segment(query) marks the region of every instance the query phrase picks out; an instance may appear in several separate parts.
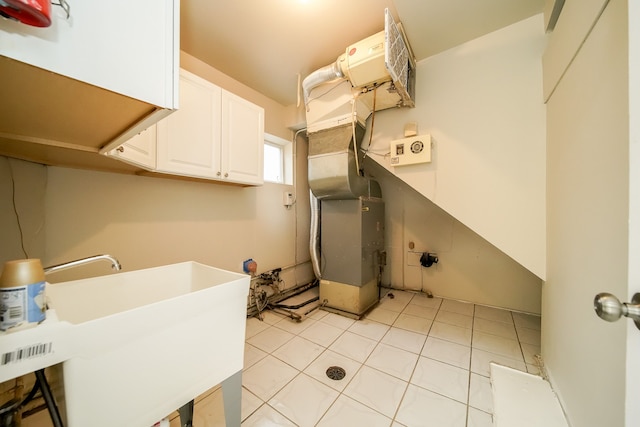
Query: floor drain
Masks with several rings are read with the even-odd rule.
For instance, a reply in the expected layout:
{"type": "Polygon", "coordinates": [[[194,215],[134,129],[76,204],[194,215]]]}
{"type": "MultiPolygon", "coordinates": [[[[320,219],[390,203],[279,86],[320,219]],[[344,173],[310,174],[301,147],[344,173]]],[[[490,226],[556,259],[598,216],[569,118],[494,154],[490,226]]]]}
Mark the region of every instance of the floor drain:
{"type": "Polygon", "coordinates": [[[326,370],[326,374],[330,379],[335,380],[341,380],[345,377],[346,373],[346,372],[343,368],[336,366],[331,366],[326,370]]]}

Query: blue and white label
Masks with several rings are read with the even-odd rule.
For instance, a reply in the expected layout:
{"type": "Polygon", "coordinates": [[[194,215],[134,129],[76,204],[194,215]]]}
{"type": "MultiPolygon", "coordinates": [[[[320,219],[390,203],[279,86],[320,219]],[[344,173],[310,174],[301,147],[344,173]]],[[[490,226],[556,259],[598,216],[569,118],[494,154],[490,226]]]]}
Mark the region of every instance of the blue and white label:
{"type": "Polygon", "coordinates": [[[18,326],[24,322],[33,323],[39,323],[46,319],[45,294],[45,281],[36,283],[24,286],[9,288],[0,288],[0,330],[6,330],[12,327],[18,326]]]}

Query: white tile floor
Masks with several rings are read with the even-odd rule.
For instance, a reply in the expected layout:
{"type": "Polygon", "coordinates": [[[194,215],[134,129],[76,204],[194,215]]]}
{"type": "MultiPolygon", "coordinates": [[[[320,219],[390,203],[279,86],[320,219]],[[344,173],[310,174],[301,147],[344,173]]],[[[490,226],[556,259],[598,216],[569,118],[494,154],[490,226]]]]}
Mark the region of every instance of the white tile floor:
{"type": "Polygon", "coordinates": [[[266,313],[263,321],[248,318],[243,377],[242,412],[243,426],[350,426],[385,426],[488,427],[492,425],[492,400],[488,365],[492,361],[535,374],[534,355],[540,352],[540,317],[450,300],[430,299],[423,295],[393,290],[394,299],[387,296],[362,320],[356,321],[325,311],[318,311],[300,324],[271,312],[266,313]],[[325,373],[329,366],[340,366],[346,370],[346,377],[339,381],[329,379],[325,373]]]}

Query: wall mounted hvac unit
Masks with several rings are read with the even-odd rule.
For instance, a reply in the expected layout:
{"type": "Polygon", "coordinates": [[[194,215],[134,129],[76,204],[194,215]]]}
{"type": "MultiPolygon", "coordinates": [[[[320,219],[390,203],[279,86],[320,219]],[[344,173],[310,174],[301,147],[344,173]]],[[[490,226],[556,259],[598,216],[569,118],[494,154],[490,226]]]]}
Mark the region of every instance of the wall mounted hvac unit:
{"type": "Polygon", "coordinates": [[[389,82],[386,92],[397,95],[391,104],[383,103],[379,107],[387,108],[395,106],[414,107],[415,64],[407,42],[401,29],[397,26],[387,8],[385,14],[385,30],[347,47],[345,53],[338,58],[338,62],[343,73],[349,80],[354,88],[366,91],[371,88],[389,82]]]}
{"type": "Polygon", "coordinates": [[[385,9],[385,23],[384,30],[347,47],[344,53],[337,58],[336,62],[317,70],[306,77],[303,83],[303,90],[308,113],[310,100],[316,98],[310,96],[311,91],[322,84],[345,78],[349,81],[354,91],[359,93],[358,100],[363,101],[370,111],[396,107],[414,107],[415,63],[414,58],[401,26],[396,24],[388,9],[385,9]],[[377,89],[374,96],[373,88],[377,89]]]}

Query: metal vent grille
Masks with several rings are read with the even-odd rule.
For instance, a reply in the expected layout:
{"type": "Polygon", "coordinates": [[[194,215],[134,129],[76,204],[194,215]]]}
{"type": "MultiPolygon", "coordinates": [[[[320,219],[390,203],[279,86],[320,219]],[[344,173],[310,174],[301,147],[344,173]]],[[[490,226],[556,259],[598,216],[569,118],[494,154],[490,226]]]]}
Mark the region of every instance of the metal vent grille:
{"type": "Polygon", "coordinates": [[[385,9],[385,66],[390,75],[406,106],[413,106],[413,89],[414,71],[412,67],[412,59],[410,56],[410,51],[401,32],[395,22],[388,9],[385,9]]]}
{"type": "Polygon", "coordinates": [[[409,67],[409,53],[403,38],[387,8],[385,11],[385,36],[386,40],[385,47],[385,65],[393,80],[401,82],[406,88],[408,83],[409,67]]]}

